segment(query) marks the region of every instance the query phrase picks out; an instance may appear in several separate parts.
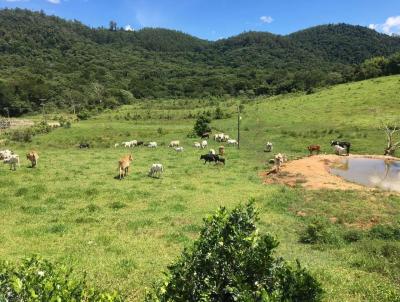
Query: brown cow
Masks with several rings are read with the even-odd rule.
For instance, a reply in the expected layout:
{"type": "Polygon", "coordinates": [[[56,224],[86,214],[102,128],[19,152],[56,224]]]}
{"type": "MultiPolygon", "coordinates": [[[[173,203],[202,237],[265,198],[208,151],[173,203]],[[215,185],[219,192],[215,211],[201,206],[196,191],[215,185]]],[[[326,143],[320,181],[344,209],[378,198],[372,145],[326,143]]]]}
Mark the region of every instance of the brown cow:
{"type": "Polygon", "coordinates": [[[119,172],[119,178],[120,180],[128,175],[129,166],[133,159],[132,155],[127,155],[123,157],[119,160],[119,168],[118,166],[119,172]]]}
{"type": "Polygon", "coordinates": [[[313,151],[316,151],[317,154],[321,153],[320,152],[320,148],[322,148],[318,145],[309,145],[307,149],[309,150],[310,154],[310,156],[313,155],[313,151]]]}
{"type": "Polygon", "coordinates": [[[37,152],[32,150],[33,151],[31,151],[26,155],[27,159],[31,162],[31,167],[33,168],[37,166],[38,162],[39,156],[37,152]]]}

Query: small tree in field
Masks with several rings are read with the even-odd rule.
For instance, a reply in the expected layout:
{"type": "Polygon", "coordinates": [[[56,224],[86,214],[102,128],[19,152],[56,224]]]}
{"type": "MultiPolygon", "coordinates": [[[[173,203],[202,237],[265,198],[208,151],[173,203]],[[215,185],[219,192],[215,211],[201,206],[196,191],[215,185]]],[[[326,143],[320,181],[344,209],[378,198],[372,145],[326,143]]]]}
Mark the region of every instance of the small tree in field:
{"type": "Polygon", "coordinates": [[[200,115],[197,119],[194,126],[194,131],[198,136],[202,136],[204,133],[212,131],[211,130],[210,124],[211,120],[210,117],[206,115],[200,115]]]}
{"type": "Polygon", "coordinates": [[[386,124],[382,127],[385,132],[387,141],[387,143],[386,147],[384,151],[384,155],[394,156],[397,149],[400,148],[400,137],[399,137],[397,142],[395,142],[395,137],[397,133],[400,133],[400,125],[396,124],[397,125],[390,125],[386,124]]]}
{"type": "Polygon", "coordinates": [[[229,213],[225,208],[221,208],[212,216],[205,219],[205,223],[199,238],[190,249],[186,249],[176,263],[171,265],[164,281],[146,296],[146,301],[157,301],[161,302],[174,301],[214,301],[226,302],[241,301],[245,302],[272,301],[321,301],[322,290],[317,280],[298,264],[293,268],[281,258],[274,255],[274,250],[279,244],[270,234],[260,235],[255,224],[257,220],[257,214],[252,201],[248,205],[238,207],[229,213]]]}

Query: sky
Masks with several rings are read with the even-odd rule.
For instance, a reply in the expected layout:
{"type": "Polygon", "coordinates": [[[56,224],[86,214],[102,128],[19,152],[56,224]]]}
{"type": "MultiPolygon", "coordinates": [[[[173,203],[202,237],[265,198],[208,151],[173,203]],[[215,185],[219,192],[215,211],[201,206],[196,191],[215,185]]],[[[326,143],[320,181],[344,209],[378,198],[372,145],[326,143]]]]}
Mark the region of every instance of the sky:
{"type": "Polygon", "coordinates": [[[160,27],[178,30],[204,39],[213,40],[230,37],[245,31],[266,31],[283,35],[316,25],[331,23],[345,23],[362,25],[387,34],[400,34],[400,0],[384,0],[380,1],[372,0],[0,0],[0,8],[27,8],[33,10],[42,10],[51,15],[56,15],[66,19],[75,19],[92,27],[108,27],[110,20],[117,21],[118,27],[122,27],[128,30],[136,30],[146,27],[160,27]]]}

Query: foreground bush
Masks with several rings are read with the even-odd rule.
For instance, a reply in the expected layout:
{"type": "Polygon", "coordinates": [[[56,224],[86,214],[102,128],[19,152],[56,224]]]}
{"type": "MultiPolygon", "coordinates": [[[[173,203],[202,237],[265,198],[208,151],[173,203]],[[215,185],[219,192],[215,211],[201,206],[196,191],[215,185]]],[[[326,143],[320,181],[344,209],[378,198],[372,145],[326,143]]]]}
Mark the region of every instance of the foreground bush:
{"type": "Polygon", "coordinates": [[[87,285],[85,279],[79,279],[72,276],[72,270],[60,265],[56,265],[46,261],[34,257],[23,261],[21,265],[17,266],[4,262],[0,262],[0,301],[14,302],[25,301],[40,301],[44,302],[61,301],[88,301],[110,302],[123,301],[121,297],[116,293],[102,293],[87,285]]]}
{"type": "Polygon", "coordinates": [[[176,263],[171,265],[164,281],[145,297],[147,301],[254,301],[319,301],[323,292],[319,283],[305,269],[301,268],[299,263],[294,267],[289,266],[282,258],[274,256],[274,249],[278,246],[278,242],[270,234],[260,235],[255,225],[257,215],[252,202],[244,207],[238,207],[230,213],[224,208],[220,208],[213,216],[206,219],[199,238],[191,249],[186,249],[176,263]]]}

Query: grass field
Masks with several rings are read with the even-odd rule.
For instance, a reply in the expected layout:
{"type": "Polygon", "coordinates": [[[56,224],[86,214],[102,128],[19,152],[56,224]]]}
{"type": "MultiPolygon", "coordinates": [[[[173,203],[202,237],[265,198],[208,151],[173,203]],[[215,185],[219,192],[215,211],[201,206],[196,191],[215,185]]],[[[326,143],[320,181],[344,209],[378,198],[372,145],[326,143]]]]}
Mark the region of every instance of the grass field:
{"type": "MultiPolygon", "coordinates": [[[[390,238],[370,237],[368,228],[373,224],[398,226],[400,219],[400,196],[379,192],[331,191],[306,191],[300,187],[292,188],[276,185],[263,185],[259,175],[271,155],[263,152],[265,141],[274,142],[274,152],[284,152],[291,158],[306,155],[306,146],[312,143],[321,144],[324,152],[330,152],[329,140],[338,138],[350,140],[354,147],[352,152],[363,154],[382,154],[385,141],[379,126],[381,121],[398,117],[400,112],[400,77],[395,76],[350,84],[341,85],[309,95],[292,95],[255,100],[245,104],[241,129],[241,150],[227,146],[226,166],[203,165],[198,156],[205,152],[192,148],[195,139],[186,137],[195,122],[187,114],[205,110],[214,110],[214,107],[195,106],[189,101],[176,101],[174,106],[166,102],[127,106],[72,125],[71,129],[58,129],[46,135],[37,136],[30,144],[14,143],[8,146],[21,155],[30,149],[38,150],[40,157],[38,169],[30,169],[24,159],[21,168],[14,172],[9,171],[7,166],[0,166],[0,258],[16,261],[28,255],[36,254],[72,265],[78,274],[86,270],[90,282],[103,288],[120,290],[127,295],[129,301],[141,301],[146,288],[163,275],[164,270],[197,235],[204,217],[222,205],[231,208],[254,197],[260,212],[260,228],[277,236],[281,243],[278,250],[280,255],[293,262],[297,259],[316,275],[323,285],[326,301],[393,301],[400,296],[400,242],[390,238]],[[328,219],[334,217],[337,222],[330,228],[341,235],[350,231],[362,234],[361,239],[355,242],[310,245],[299,242],[300,233],[312,219],[328,219]],[[129,151],[113,147],[114,143],[132,139],[153,140],[165,144],[154,151],[144,147],[131,149],[134,159],[130,175],[122,181],[114,179],[117,174],[117,160],[129,151]],[[146,176],[151,163],[164,163],[165,172],[161,179],[153,179],[146,176]],[[180,155],[166,146],[171,139],[179,139],[186,150],[180,155]],[[90,142],[94,147],[87,150],[79,150],[74,146],[81,141],[90,142]],[[307,213],[307,217],[297,217],[298,210],[307,213]],[[140,118],[125,120],[127,113],[140,118]]],[[[232,114],[231,118],[213,121],[212,127],[236,137],[235,99],[219,105],[223,110],[232,114]]],[[[210,147],[217,148],[218,144],[210,140],[210,147]]]]}

